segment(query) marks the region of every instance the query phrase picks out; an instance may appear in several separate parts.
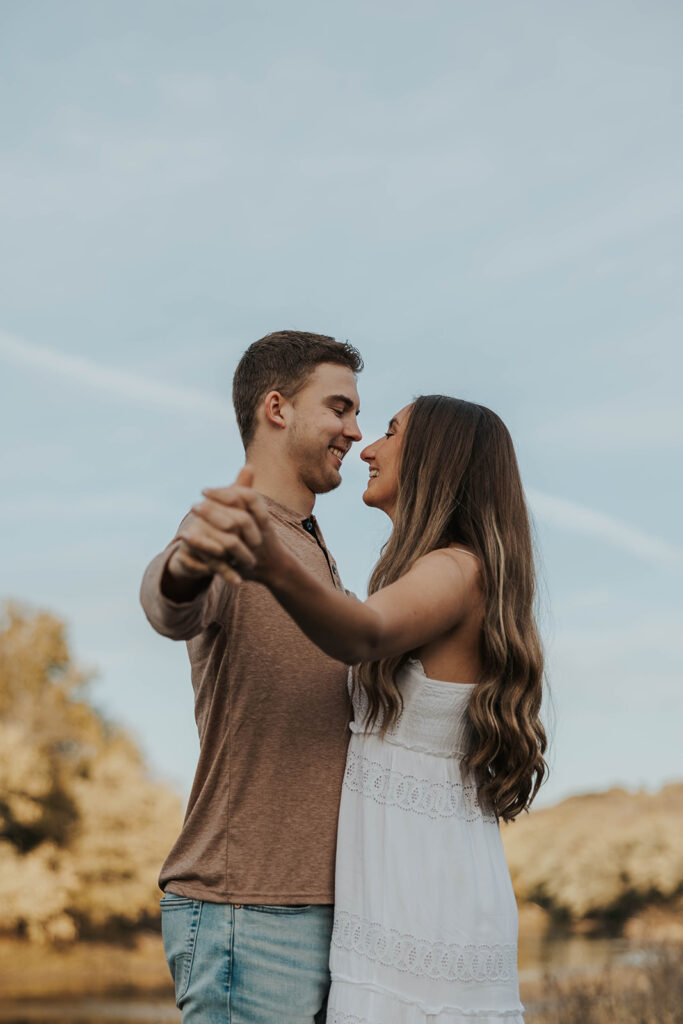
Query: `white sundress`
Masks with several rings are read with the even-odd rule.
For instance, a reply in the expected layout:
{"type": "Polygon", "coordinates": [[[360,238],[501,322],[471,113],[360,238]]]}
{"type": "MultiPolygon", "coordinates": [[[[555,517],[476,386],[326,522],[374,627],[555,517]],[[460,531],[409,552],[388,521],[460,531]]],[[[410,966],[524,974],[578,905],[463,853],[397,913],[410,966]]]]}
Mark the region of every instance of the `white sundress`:
{"type": "Polygon", "coordinates": [[[332,979],[326,1024],[523,1024],[517,974],[517,908],[495,815],[481,809],[475,785],[461,772],[464,716],[472,686],[428,679],[420,662],[411,659],[396,677],[405,705],[397,722],[381,740],[378,728],[366,735],[363,730],[367,698],[356,698],[340,810],[336,867],[336,901],[330,961],[332,979]]]}

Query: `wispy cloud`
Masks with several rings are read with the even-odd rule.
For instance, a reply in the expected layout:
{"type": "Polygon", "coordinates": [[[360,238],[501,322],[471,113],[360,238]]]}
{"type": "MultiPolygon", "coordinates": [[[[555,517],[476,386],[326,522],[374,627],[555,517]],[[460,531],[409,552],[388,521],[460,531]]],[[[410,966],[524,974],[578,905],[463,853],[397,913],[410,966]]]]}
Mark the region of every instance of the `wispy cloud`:
{"type": "Polygon", "coordinates": [[[234,415],[230,406],[216,397],[193,388],[152,381],[133,373],[80,357],[74,356],[0,332],[0,360],[11,364],[30,368],[37,372],[60,376],[91,391],[103,392],[120,399],[147,407],[160,408],[168,411],[192,413],[196,415],[234,424],[234,415]]]}
{"type": "Polygon", "coordinates": [[[600,512],[578,503],[528,488],[526,492],[533,511],[540,520],[560,529],[601,539],[612,546],[619,548],[653,565],[675,567],[683,567],[683,549],[637,528],[617,518],[600,512]]]}
{"type": "MultiPolygon", "coordinates": [[[[104,392],[118,399],[175,412],[182,411],[234,424],[234,416],[230,407],[216,397],[192,388],[150,381],[133,373],[74,356],[0,332],[0,360],[44,373],[61,376],[89,390],[104,392]]],[[[550,525],[567,531],[598,538],[654,565],[683,566],[683,549],[620,520],[575,502],[528,488],[527,493],[535,514],[550,525]]]]}

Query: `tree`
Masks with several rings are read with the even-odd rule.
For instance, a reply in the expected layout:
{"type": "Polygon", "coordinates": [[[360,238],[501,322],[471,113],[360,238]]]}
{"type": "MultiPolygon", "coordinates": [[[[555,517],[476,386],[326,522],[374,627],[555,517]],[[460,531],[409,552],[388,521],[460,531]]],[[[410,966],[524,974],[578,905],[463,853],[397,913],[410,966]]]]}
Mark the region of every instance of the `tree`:
{"type": "Polygon", "coordinates": [[[121,730],[107,723],[87,699],[88,675],[74,664],[67,644],[64,623],[46,612],[29,612],[9,604],[0,618],[0,897],[2,930],[25,933],[32,939],[73,939],[80,933],[106,933],[158,919],[157,871],[179,828],[181,810],[178,797],[164,785],[150,780],[142,757],[133,740],[121,730]]]}

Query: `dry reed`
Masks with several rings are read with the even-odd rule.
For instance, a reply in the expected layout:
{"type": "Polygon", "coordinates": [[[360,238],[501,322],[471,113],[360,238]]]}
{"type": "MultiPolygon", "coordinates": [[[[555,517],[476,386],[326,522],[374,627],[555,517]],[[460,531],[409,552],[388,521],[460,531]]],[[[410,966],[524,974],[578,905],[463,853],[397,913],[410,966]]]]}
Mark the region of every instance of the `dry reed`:
{"type": "Polygon", "coordinates": [[[679,946],[660,947],[643,950],[641,964],[635,968],[612,967],[597,975],[566,980],[547,977],[542,997],[536,1006],[529,1006],[526,1016],[526,1024],[683,1024],[683,949],[679,946]]]}

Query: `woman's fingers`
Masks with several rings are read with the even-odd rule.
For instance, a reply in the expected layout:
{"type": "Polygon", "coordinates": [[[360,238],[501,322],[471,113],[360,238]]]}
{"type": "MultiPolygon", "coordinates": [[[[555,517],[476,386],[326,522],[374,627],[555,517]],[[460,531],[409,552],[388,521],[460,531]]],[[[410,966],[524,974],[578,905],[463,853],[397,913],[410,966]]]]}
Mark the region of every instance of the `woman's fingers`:
{"type": "Polygon", "coordinates": [[[262,541],[261,532],[253,515],[249,512],[239,508],[229,507],[211,499],[207,499],[203,502],[192,507],[192,513],[220,531],[237,533],[250,548],[258,547],[262,541]]]}
{"type": "Polygon", "coordinates": [[[252,488],[254,479],[254,471],[247,463],[239,472],[235,482],[237,486],[240,486],[248,488],[252,488]]]}
{"type": "Polygon", "coordinates": [[[249,495],[245,498],[248,509],[259,528],[264,533],[270,529],[270,516],[268,512],[267,507],[261,495],[255,491],[250,491],[249,495]]]}
{"type": "Polygon", "coordinates": [[[206,498],[216,501],[228,507],[248,508],[248,503],[250,496],[254,493],[251,488],[240,486],[235,483],[229,486],[218,488],[203,488],[202,495],[206,498]]]}
{"type": "Polygon", "coordinates": [[[235,482],[227,487],[213,488],[206,488],[201,491],[204,496],[226,506],[247,508],[249,499],[255,492],[253,491],[254,471],[249,465],[245,465],[239,472],[235,482]]]}
{"type": "Polygon", "coordinates": [[[208,559],[218,559],[221,565],[229,564],[240,572],[258,577],[264,562],[268,563],[272,555],[273,534],[270,516],[262,496],[253,489],[253,470],[246,465],[240,472],[235,483],[225,488],[208,488],[203,490],[204,501],[197,503],[192,509],[193,516],[185,532],[187,543],[195,546],[200,557],[216,571],[221,571],[208,559]]]}
{"type": "Polygon", "coordinates": [[[256,559],[239,534],[219,530],[200,516],[194,516],[181,530],[179,536],[192,548],[204,555],[231,562],[239,569],[250,570],[256,566],[256,559]]]}

